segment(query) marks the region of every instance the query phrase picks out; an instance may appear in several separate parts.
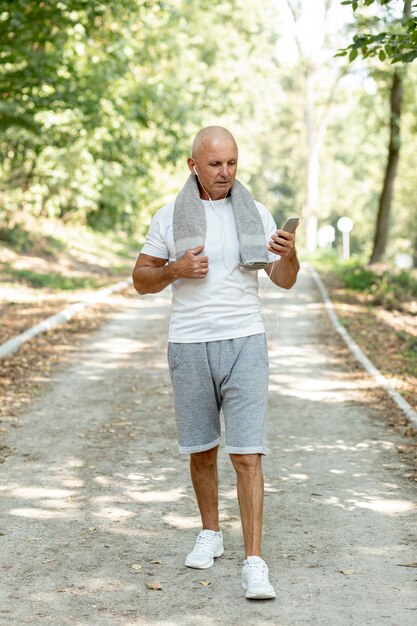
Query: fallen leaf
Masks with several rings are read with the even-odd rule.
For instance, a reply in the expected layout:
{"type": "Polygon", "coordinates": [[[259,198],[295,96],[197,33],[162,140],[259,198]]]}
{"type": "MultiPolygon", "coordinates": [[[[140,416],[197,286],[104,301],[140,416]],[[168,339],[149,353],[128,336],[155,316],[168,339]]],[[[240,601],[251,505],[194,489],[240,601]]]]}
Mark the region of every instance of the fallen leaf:
{"type": "Polygon", "coordinates": [[[51,559],[46,559],[42,560],[42,563],[45,564],[50,563],[56,560],[53,558],[51,559]]]}
{"type": "Polygon", "coordinates": [[[88,530],[91,531],[95,531],[96,529],[96,527],[89,527],[88,530]]]}
{"type": "Polygon", "coordinates": [[[417,568],[417,562],[408,562],[410,563],[401,564],[397,564],[398,566],[414,568],[417,568]]]}
{"type": "Polygon", "coordinates": [[[153,560],[152,559],[151,564],[161,564],[161,561],[159,560],[153,560]]]}
{"type": "Polygon", "coordinates": [[[199,584],[205,587],[209,586],[212,583],[209,581],[200,581],[199,584]]]}
{"type": "Polygon", "coordinates": [[[146,586],[148,589],[153,590],[162,590],[162,587],[159,582],[153,582],[151,583],[147,583],[146,586]]]}
{"type": "Polygon", "coordinates": [[[141,565],[136,563],[135,563],[131,565],[131,568],[136,571],[139,571],[141,569],[141,565]]]}
{"type": "Polygon", "coordinates": [[[339,572],[345,575],[349,575],[353,574],[355,570],[346,569],[343,569],[339,570],[339,572]]]}

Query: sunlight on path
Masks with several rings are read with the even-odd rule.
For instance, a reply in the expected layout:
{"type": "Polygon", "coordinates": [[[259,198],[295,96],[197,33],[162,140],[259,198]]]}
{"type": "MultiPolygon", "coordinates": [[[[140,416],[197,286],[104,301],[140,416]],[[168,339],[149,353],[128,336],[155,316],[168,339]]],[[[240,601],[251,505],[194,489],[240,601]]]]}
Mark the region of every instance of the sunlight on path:
{"type": "Polygon", "coordinates": [[[182,566],[200,524],[188,473],[188,458],[178,455],[166,351],[170,293],[128,300],[110,322],[90,338],[68,367],[58,368],[44,397],[34,403],[8,435],[8,443],[16,452],[2,465],[1,506],[1,567],[7,574],[0,593],[0,619],[8,626],[20,626],[25,623],[94,626],[177,626],[252,625],[311,626],[415,625],[417,606],[415,591],[415,486],[406,480],[407,469],[394,447],[400,435],[388,430],[384,417],[372,404],[366,392],[374,384],[367,377],[346,369],[343,359],[330,350],[332,333],[317,293],[308,275],[303,272],[295,289],[290,292],[264,290],[264,312],[274,311],[268,327],[271,374],[270,387],[269,454],[265,459],[265,495],[264,550],[278,594],[277,601],[252,603],[244,599],[240,583],[242,540],[233,469],[222,448],[219,459],[221,522],[225,538],[225,554],[212,569],[202,572],[182,566]],[[160,592],[146,587],[158,582],[160,592]]]}

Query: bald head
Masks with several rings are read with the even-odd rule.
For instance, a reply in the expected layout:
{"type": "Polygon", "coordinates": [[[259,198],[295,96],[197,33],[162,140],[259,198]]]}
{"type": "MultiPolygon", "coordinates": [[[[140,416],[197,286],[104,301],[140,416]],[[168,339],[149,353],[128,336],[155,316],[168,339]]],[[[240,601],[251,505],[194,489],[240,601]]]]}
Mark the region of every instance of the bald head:
{"type": "Polygon", "coordinates": [[[217,126],[209,126],[199,131],[194,140],[192,148],[192,156],[187,160],[190,171],[197,176],[200,194],[203,199],[219,200],[226,197],[232,186],[236,177],[238,154],[237,144],[233,136],[227,129],[217,126]]]}
{"type": "Polygon", "coordinates": [[[232,146],[237,150],[237,144],[232,134],[225,128],[218,126],[210,126],[200,130],[195,137],[192,146],[192,156],[194,159],[198,158],[201,153],[216,146],[220,146],[224,145],[228,146],[232,146]]]}

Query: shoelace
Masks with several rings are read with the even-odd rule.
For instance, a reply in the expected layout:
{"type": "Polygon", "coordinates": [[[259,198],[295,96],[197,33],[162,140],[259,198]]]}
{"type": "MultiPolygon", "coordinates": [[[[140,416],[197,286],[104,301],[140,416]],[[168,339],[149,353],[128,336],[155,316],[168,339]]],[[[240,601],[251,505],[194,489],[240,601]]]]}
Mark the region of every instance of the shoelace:
{"type": "Polygon", "coordinates": [[[206,552],[206,548],[213,542],[214,538],[215,537],[204,535],[199,535],[197,538],[196,544],[194,550],[194,551],[201,552],[206,552]]]}
{"type": "Polygon", "coordinates": [[[266,582],[268,577],[267,574],[267,568],[265,563],[256,562],[258,563],[251,563],[246,565],[250,570],[250,575],[253,582],[266,582]]]}

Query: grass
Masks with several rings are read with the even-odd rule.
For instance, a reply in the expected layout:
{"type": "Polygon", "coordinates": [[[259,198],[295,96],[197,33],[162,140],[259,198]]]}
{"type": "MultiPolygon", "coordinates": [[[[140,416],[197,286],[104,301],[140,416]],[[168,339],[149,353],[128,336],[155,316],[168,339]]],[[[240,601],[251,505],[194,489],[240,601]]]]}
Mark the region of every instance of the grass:
{"type": "Polygon", "coordinates": [[[118,258],[119,262],[124,259],[130,259],[132,255],[138,248],[137,242],[132,236],[128,236],[124,231],[109,230],[104,232],[96,231],[85,225],[77,223],[64,223],[60,220],[46,219],[37,219],[27,214],[24,222],[19,222],[10,227],[0,223],[0,246],[6,244],[17,252],[29,254],[38,254],[44,256],[54,256],[61,252],[89,254],[94,255],[102,259],[109,259],[118,258]]]}
{"type": "Polygon", "coordinates": [[[54,254],[59,251],[65,250],[66,246],[64,242],[53,236],[49,235],[42,235],[39,237],[34,231],[29,231],[22,225],[18,224],[13,226],[12,228],[0,227],[0,245],[5,243],[12,247],[15,251],[25,253],[30,253],[34,248],[41,249],[42,254],[49,256],[54,254]]]}
{"type": "Polygon", "coordinates": [[[101,287],[107,281],[100,280],[93,276],[66,276],[58,273],[50,274],[44,274],[28,270],[16,270],[11,268],[6,271],[12,279],[13,277],[17,282],[22,283],[34,288],[43,288],[57,290],[64,290],[93,289],[101,287]]]}
{"type": "Polygon", "coordinates": [[[64,224],[56,220],[36,220],[29,216],[27,221],[9,228],[0,226],[0,273],[0,281],[15,288],[28,287],[40,290],[67,291],[89,289],[96,289],[113,282],[115,278],[124,278],[129,276],[139,250],[138,243],[123,232],[97,232],[88,227],[78,224],[64,224]]]}
{"type": "Polygon", "coordinates": [[[403,310],[404,305],[417,298],[417,270],[398,270],[385,266],[367,266],[361,257],[354,257],[348,260],[343,260],[328,252],[313,259],[312,263],[317,269],[325,274],[332,274],[340,280],[344,287],[355,292],[360,292],[367,296],[368,303],[372,306],[382,306],[390,310],[403,310]]]}

